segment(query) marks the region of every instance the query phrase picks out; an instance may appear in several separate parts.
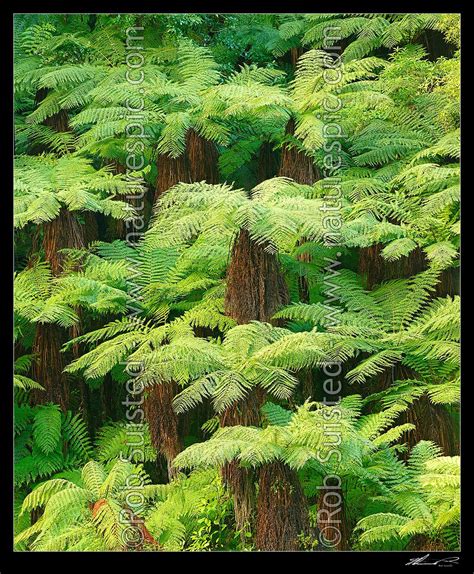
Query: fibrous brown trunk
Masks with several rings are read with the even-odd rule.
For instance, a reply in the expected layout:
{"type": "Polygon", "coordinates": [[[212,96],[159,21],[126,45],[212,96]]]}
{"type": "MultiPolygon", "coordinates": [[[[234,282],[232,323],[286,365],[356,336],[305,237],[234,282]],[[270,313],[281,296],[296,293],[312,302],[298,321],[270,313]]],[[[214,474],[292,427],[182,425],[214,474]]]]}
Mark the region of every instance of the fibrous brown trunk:
{"type": "Polygon", "coordinates": [[[178,427],[178,417],[173,408],[172,402],[174,397],[178,391],[176,383],[165,383],[154,385],[147,390],[145,399],[143,404],[146,418],[149,426],[150,435],[152,443],[156,450],[166,458],[168,467],[168,472],[169,480],[175,477],[177,471],[172,466],[172,462],[182,449],[182,444],[178,427]]]}
{"type": "Polygon", "coordinates": [[[30,395],[32,405],[43,404],[51,402],[59,405],[63,411],[67,410],[69,402],[69,394],[67,384],[63,370],[65,366],[63,354],[60,351],[62,345],[65,341],[63,331],[58,325],[51,323],[37,323],[35,337],[32,350],[36,357],[35,361],[32,368],[33,374],[33,379],[39,382],[43,387],[45,391],[37,390],[33,390],[30,395]]]}
{"type": "Polygon", "coordinates": [[[313,378],[313,374],[311,368],[306,368],[299,372],[298,377],[301,383],[301,387],[302,397],[303,401],[310,399],[314,400],[313,378]]]}
{"type": "Polygon", "coordinates": [[[58,132],[65,132],[70,131],[67,112],[64,110],[60,110],[58,113],[44,120],[43,124],[48,126],[52,128],[58,132]]]}
{"type": "Polygon", "coordinates": [[[121,389],[118,383],[114,381],[110,373],[107,373],[104,377],[104,379],[101,390],[101,395],[103,418],[105,420],[110,419],[108,420],[117,421],[122,417],[121,409],[121,400],[120,391],[121,389]]]}
{"type": "MultiPolygon", "coordinates": [[[[265,245],[259,244],[252,240],[247,229],[241,229],[234,243],[232,254],[227,276],[227,286],[225,300],[225,313],[242,325],[254,320],[270,322],[277,309],[289,301],[288,291],[275,254],[265,250],[265,245]]],[[[232,492],[234,500],[234,509],[237,529],[241,531],[243,539],[250,528],[255,512],[255,472],[251,469],[242,468],[235,462],[225,464],[222,470],[223,480],[232,492]]],[[[221,426],[231,426],[235,425],[256,426],[260,424],[260,408],[266,398],[261,390],[254,390],[246,399],[227,409],[221,416],[221,426]]]]}
{"type": "Polygon", "coordinates": [[[231,260],[227,275],[227,286],[225,298],[225,313],[234,319],[240,324],[244,324],[254,320],[269,322],[276,311],[282,306],[288,304],[289,300],[288,290],[280,269],[276,255],[266,250],[264,244],[257,244],[250,236],[248,230],[242,228],[233,245],[231,260]]]}
{"type": "MultiPolygon", "coordinates": [[[[313,160],[301,151],[285,143],[282,148],[282,152],[279,176],[291,178],[297,183],[305,185],[312,185],[321,179],[321,175],[313,160]]],[[[309,285],[306,277],[302,274],[299,278],[299,298],[301,302],[309,303],[309,285]]],[[[293,136],[295,131],[295,123],[293,119],[290,119],[286,127],[286,134],[293,136]]],[[[311,256],[308,254],[302,254],[297,258],[301,261],[307,263],[311,261],[311,256]]],[[[299,241],[299,246],[305,242],[304,238],[299,241]]]]}
{"type": "MultiPolygon", "coordinates": [[[[130,185],[130,194],[121,196],[120,200],[130,205],[130,211],[127,211],[125,219],[117,219],[110,216],[107,219],[107,227],[106,236],[107,240],[112,241],[118,239],[135,241],[138,236],[146,231],[146,227],[151,213],[152,207],[148,191],[143,180],[134,181],[127,179],[127,185],[130,185]],[[136,194],[132,192],[138,189],[140,192],[136,194]],[[137,212],[134,218],[133,210],[137,212]]],[[[112,173],[116,174],[126,174],[127,170],[125,166],[116,160],[110,160],[105,163],[112,167],[112,173]]]]}
{"type": "MultiPolygon", "coordinates": [[[[368,290],[372,290],[376,285],[388,280],[412,277],[428,268],[428,261],[422,249],[418,247],[413,250],[410,254],[395,261],[388,261],[382,257],[381,253],[384,247],[380,242],[371,246],[360,249],[358,271],[366,280],[366,286],[368,290]]],[[[458,271],[454,268],[448,268],[441,272],[433,297],[441,297],[452,296],[458,293],[458,284],[457,277],[458,271]]]]}
{"type": "MultiPolygon", "coordinates": [[[[282,147],[280,168],[278,175],[282,177],[287,177],[292,179],[296,182],[302,184],[312,185],[321,178],[320,174],[312,158],[308,157],[305,153],[289,143],[284,143],[282,147]]],[[[286,135],[290,136],[294,136],[295,130],[295,122],[292,117],[288,122],[286,128],[286,135]]]]}
{"type": "Polygon", "coordinates": [[[154,203],[156,203],[163,193],[178,183],[187,183],[203,181],[212,184],[218,183],[219,179],[217,150],[214,143],[205,139],[192,129],[188,130],[186,137],[186,148],[184,153],[176,158],[171,157],[166,154],[159,154],[157,158],[157,167],[158,171],[154,203]]]}
{"type": "Polygon", "coordinates": [[[259,471],[259,490],[257,502],[256,536],[255,540],[256,548],[262,551],[296,551],[302,548],[301,537],[309,534],[310,528],[307,502],[303,492],[296,472],[281,462],[275,462],[261,467],[259,471]]]}
{"type": "Polygon", "coordinates": [[[259,149],[257,172],[257,182],[260,183],[277,175],[279,170],[279,164],[278,159],[271,143],[269,142],[264,142],[259,149]]]}
{"type": "Polygon", "coordinates": [[[82,249],[85,247],[84,238],[84,230],[76,219],[75,215],[63,207],[57,217],[51,221],[43,224],[43,247],[45,254],[45,259],[49,262],[52,272],[56,276],[62,272],[65,257],[64,253],[60,253],[62,249],[82,249]]]}
{"type": "MultiPolygon", "coordinates": [[[[255,516],[256,493],[255,486],[257,478],[254,469],[240,467],[237,461],[232,461],[223,466],[221,473],[224,485],[231,490],[234,502],[234,513],[236,524],[236,529],[240,531],[243,542],[248,541],[245,534],[251,532],[255,516]]],[[[260,408],[264,401],[264,392],[257,388],[248,397],[236,404],[226,409],[220,416],[220,427],[239,425],[246,426],[258,426],[260,422],[260,408]]]]}
{"type": "Polygon", "coordinates": [[[251,533],[254,519],[256,500],[256,491],[255,487],[256,479],[256,475],[254,469],[240,467],[237,461],[234,460],[224,465],[221,470],[221,475],[224,486],[228,488],[232,494],[234,507],[234,514],[236,529],[240,534],[243,543],[248,542],[248,538],[246,534],[251,533]]]}
{"type": "MultiPolygon", "coordinates": [[[[257,477],[254,469],[240,467],[237,461],[231,461],[222,467],[221,474],[224,485],[229,489],[233,497],[236,528],[241,534],[242,542],[249,542],[247,534],[251,532],[255,520],[256,492],[255,486],[257,477]]],[[[265,393],[260,389],[255,389],[243,400],[238,403],[227,408],[219,417],[221,427],[238,425],[247,426],[258,426],[260,422],[260,408],[264,401],[265,393]]]]}
{"type": "Polygon", "coordinates": [[[290,60],[293,69],[296,69],[298,58],[303,54],[304,50],[302,47],[292,47],[289,52],[290,60]]]}
{"type": "Polygon", "coordinates": [[[409,449],[413,448],[419,441],[424,440],[432,441],[441,447],[444,456],[454,456],[459,454],[459,447],[453,422],[449,412],[444,405],[439,405],[433,404],[427,396],[423,395],[413,403],[407,411],[401,415],[401,420],[405,423],[411,423],[415,425],[415,429],[409,432],[405,433],[402,440],[406,443],[409,449]]]}
{"type": "MultiPolygon", "coordinates": [[[[63,207],[57,217],[53,220],[43,225],[43,245],[46,260],[50,263],[53,274],[58,275],[61,270],[63,256],[58,251],[65,248],[74,248],[81,249],[85,247],[84,236],[84,231],[74,214],[67,209],[63,207]]],[[[45,119],[43,123],[58,133],[65,132],[70,130],[69,125],[67,111],[61,110],[45,119]]],[[[48,91],[45,87],[36,92],[36,103],[39,104],[47,96],[48,91]]],[[[35,151],[41,153],[47,150],[43,147],[35,151]]]]}
{"type": "MultiPolygon", "coordinates": [[[[42,124],[57,132],[66,132],[71,131],[70,129],[68,115],[65,110],[62,109],[43,120],[42,124]]],[[[35,143],[30,148],[30,155],[38,155],[45,152],[50,152],[52,151],[45,143],[35,143]]],[[[47,97],[49,90],[48,88],[40,88],[35,95],[35,107],[38,107],[41,102],[47,97]]]]}
{"type": "MultiPolygon", "coordinates": [[[[420,440],[431,440],[437,443],[442,448],[444,455],[453,455],[457,453],[458,448],[452,420],[445,406],[433,404],[428,397],[424,396],[414,402],[405,413],[401,415],[401,423],[409,422],[416,425],[416,429],[405,434],[402,440],[412,447],[420,440]]],[[[407,256],[393,262],[386,261],[381,254],[383,244],[375,244],[369,247],[361,249],[359,257],[359,273],[365,277],[367,289],[371,289],[385,281],[401,278],[405,279],[412,277],[428,268],[428,262],[424,253],[421,248],[416,248],[407,256]]],[[[398,364],[394,371],[385,373],[377,379],[371,392],[378,392],[387,388],[393,380],[417,378],[417,373],[398,364]]],[[[446,269],[440,274],[440,278],[435,290],[430,296],[439,297],[453,296],[456,292],[455,274],[452,269],[446,269]]]]}
{"type": "MultiPolygon", "coordinates": [[[[67,410],[69,403],[69,391],[63,370],[65,363],[64,356],[60,351],[62,345],[65,341],[63,331],[58,325],[37,323],[33,350],[37,359],[32,368],[33,376],[44,388],[46,392],[38,391],[31,392],[31,403],[36,404],[51,402],[59,404],[63,411],[67,410]]],[[[62,206],[57,217],[51,221],[43,224],[43,247],[46,261],[50,264],[53,275],[57,276],[62,272],[65,256],[60,250],[69,248],[84,249],[84,231],[73,213],[62,206]]],[[[68,116],[66,110],[61,110],[44,120],[43,124],[51,128],[58,133],[69,131],[68,116]]],[[[36,94],[36,103],[39,104],[47,95],[48,89],[40,89],[36,94]]],[[[38,154],[48,151],[44,146],[36,146],[33,152],[38,154]]]]}
{"type": "Polygon", "coordinates": [[[171,157],[165,154],[159,154],[157,160],[158,176],[157,174],[155,197],[154,203],[156,203],[164,192],[180,182],[188,183],[191,181],[190,178],[186,155],[184,154],[176,158],[171,157]]]}
{"type": "Polygon", "coordinates": [[[448,296],[453,297],[460,294],[459,285],[460,276],[459,275],[459,268],[451,268],[445,269],[441,272],[438,284],[436,286],[435,290],[434,297],[444,297],[448,296]]]}
{"type": "Polygon", "coordinates": [[[418,534],[414,536],[411,540],[407,547],[407,550],[414,551],[420,551],[443,552],[447,551],[446,545],[442,541],[438,540],[434,540],[425,535],[418,534]]]}
{"type": "MultiPolygon", "coordinates": [[[[186,148],[184,153],[175,159],[165,154],[159,154],[157,160],[158,174],[156,184],[154,203],[158,201],[162,194],[179,182],[188,183],[195,181],[205,181],[212,184],[217,183],[219,178],[217,161],[218,157],[217,150],[214,143],[203,138],[194,129],[189,129],[186,135],[186,148]]],[[[173,409],[172,402],[178,391],[176,383],[156,384],[148,392],[144,404],[145,414],[149,425],[152,442],[159,453],[163,454],[167,460],[169,480],[176,476],[176,471],[172,466],[172,461],[182,449],[177,416],[173,409]]]]}
{"type": "MultiPolygon", "coordinates": [[[[43,386],[46,392],[34,391],[31,395],[32,404],[43,404],[47,402],[53,402],[60,405],[63,410],[67,410],[69,403],[69,392],[63,371],[65,364],[64,356],[60,350],[62,345],[65,341],[62,328],[55,324],[47,324],[37,323],[33,351],[37,358],[33,368],[33,378],[43,386]]],[[[82,229],[74,215],[65,208],[61,208],[60,214],[53,221],[43,224],[43,246],[45,254],[45,259],[49,262],[52,272],[56,276],[62,272],[65,256],[60,250],[67,248],[84,248],[82,229]]]]}
{"type": "Polygon", "coordinates": [[[96,214],[88,211],[89,212],[84,213],[84,243],[86,247],[91,243],[97,241],[99,238],[99,228],[96,214]]]}
{"type": "Polygon", "coordinates": [[[347,515],[344,497],[342,490],[339,486],[329,486],[322,489],[319,494],[317,502],[317,525],[319,532],[319,541],[323,549],[345,550],[349,550],[349,540],[352,529],[347,515]]]}
{"type": "Polygon", "coordinates": [[[407,256],[395,261],[387,261],[382,257],[381,252],[384,248],[383,244],[378,243],[368,247],[360,249],[358,271],[366,280],[366,285],[368,290],[372,290],[374,286],[388,280],[404,278],[408,278],[426,269],[427,263],[424,253],[420,248],[416,248],[407,256]]]}
{"type": "MultiPolygon", "coordinates": [[[[407,445],[409,449],[405,454],[405,458],[409,456],[410,449],[415,446],[420,440],[432,441],[441,447],[444,456],[452,456],[459,453],[459,446],[452,418],[445,405],[432,403],[427,395],[423,395],[410,404],[406,411],[402,412],[395,424],[401,424],[410,423],[415,425],[415,429],[405,432],[399,442],[407,445]]],[[[365,396],[385,391],[390,388],[393,382],[399,380],[415,380],[419,378],[418,374],[412,369],[399,363],[391,369],[385,371],[360,388],[360,392],[365,396]]]]}
{"type": "MultiPolygon", "coordinates": [[[[314,164],[313,160],[300,151],[294,148],[289,148],[288,144],[283,145],[279,176],[288,177],[300,184],[308,185],[312,185],[321,179],[321,174],[314,164]]],[[[313,394],[313,375],[311,370],[306,370],[299,375],[304,400],[313,394]]],[[[310,303],[310,288],[307,277],[302,271],[298,278],[298,285],[299,301],[305,303],[310,303]]],[[[295,122],[291,118],[286,127],[286,135],[294,135],[295,129],[295,122]]],[[[293,48],[291,52],[292,62],[293,66],[296,66],[296,62],[301,54],[298,48],[293,48]]],[[[304,253],[298,256],[298,260],[304,263],[311,263],[311,257],[309,253],[304,253]]],[[[307,241],[303,238],[298,241],[299,247],[307,241]]]]}
{"type": "Polygon", "coordinates": [[[218,159],[218,153],[215,144],[199,135],[193,128],[188,130],[186,138],[186,150],[190,181],[194,182],[205,181],[210,184],[216,184],[219,182],[218,159]]]}

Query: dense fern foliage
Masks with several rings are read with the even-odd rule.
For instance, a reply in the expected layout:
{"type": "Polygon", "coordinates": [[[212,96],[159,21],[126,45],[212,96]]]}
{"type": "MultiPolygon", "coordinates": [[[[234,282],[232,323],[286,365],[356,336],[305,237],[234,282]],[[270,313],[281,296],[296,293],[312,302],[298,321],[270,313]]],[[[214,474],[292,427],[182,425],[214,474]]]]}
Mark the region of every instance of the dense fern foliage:
{"type": "Polygon", "coordinates": [[[16,15],[15,20],[14,308],[15,326],[15,548],[20,551],[202,551],[459,550],[460,540],[460,304],[459,281],[460,219],[460,34],[457,14],[268,14],[16,15]]]}

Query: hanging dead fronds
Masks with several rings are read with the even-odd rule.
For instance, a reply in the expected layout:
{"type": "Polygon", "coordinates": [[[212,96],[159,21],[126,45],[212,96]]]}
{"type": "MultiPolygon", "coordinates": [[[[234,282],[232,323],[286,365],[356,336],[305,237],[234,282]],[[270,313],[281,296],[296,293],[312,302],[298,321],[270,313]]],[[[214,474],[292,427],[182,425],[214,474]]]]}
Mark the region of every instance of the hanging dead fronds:
{"type": "Polygon", "coordinates": [[[256,495],[256,475],[253,469],[240,467],[237,461],[231,461],[223,466],[221,470],[222,483],[231,491],[234,505],[234,514],[236,529],[240,534],[243,543],[248,543],[252,532],[255,519],[256,495]]]}
{"type": "MultiPolygon", "coordinates": [[[[249,536],[252,532],[255,520],[256,498],[256,474],[253,469],[240,467],[237,461],[231,461],[222,467],[221,474],[224,485],[228,488],[232,494],[234,502],[234,513],[237,530],[241,533],[242,542],[249,542],[249,536]]],[[[220,416],[220,426],[260,426],[260,409],[265,399],[265,393],[260,389],[255,389],[243,400],[238,403],[227,408],[220,416]]]]}

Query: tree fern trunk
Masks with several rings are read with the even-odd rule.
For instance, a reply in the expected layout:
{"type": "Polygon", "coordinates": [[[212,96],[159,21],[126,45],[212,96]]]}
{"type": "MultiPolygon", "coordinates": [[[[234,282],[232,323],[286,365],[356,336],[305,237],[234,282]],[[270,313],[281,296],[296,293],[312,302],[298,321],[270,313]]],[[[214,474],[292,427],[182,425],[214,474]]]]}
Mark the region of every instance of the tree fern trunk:
{"type": "MultiPolygon", "coordinates": [[[[299,184],[312,185],[321,179],[321,174],[315,165],[313,160],[304,154],[303,152],[291,147],[286,142],[283,146],[281,161],[279,172],[279,176],[291,178],[299,184]]],[[[298,374],[301,384],[303,400],[313,395],[313,372],[307,369],[298,374]]],[[[310,289],[307,277],[302,272],[298,279],[298,285],[299,301],[305,303],[310,303],[310,289]]],[[[298,47],[291,50],[292,66],[296,68],[296,62],[302,52],[298,47]]],[[[295,127],[295,123],[293,119],[290,119],[286,127],[286,134],[294,137],[295,127]]],[[[311,263],[311,256],[308,254],[300,254],[297,259],[303,263],[311,263]]],[[[306,241],[303,237],[298,243],[299,246],[303,245],[306,241]]]]}
{"type": "Polygon", "coordinates": [[[49,262],[53,275],[59,275],[63,269],[65,255],[60,250],[67,249],[82,249],[85,247],[84,238],[84,231],[74,215],[65,208],[61,208],[59,215],[53,220],[43,225],[43,247],[45,254],[45,259],[49,262]]]}
{"type": "Polygon", "coordinates": [[[173,408],[172,402],[174,397],[177,393],[177,385],[174,383],[164,383],[162,384],[156,384],[147,390],[143,406],[148,424],[152,443],[156,450],[166,458],[168,469],[168,476],[169,480],[173,479],[177,472],[172,466],[172,462],[177,455],[182,449],[182,442],[179,433],[178,422],[178,417],[173,408]]]}
{"type": "MultiPolygon", "coordinates": [[[[255,520],[256,500],[256,486],[257,476],[253,469],[240,467],[237,461],[232,461],[221,468],[221,476],[224,484],[230,491],[233,497],[236,528],[241,534],[242,543],[250,542],[248,535],[252,532],[255,520]]],[[[257,389],[242,401],[226,409],[219,417],[221,427],[242,425],[243,426],[258,426],[260,422],[260,408],[264,400],[264,393],[257,389]]]]}
{"type": "Polygon", "coordinates": [[[86,247],[91,243],[99,240],[99,227],[97,217],[95,213],[89,211],[84,213],[84,243],[86,247]]]}
{"type": "MultiPolygon", "coordinates": [[[[218,183],[219,177],[217,163],[218,157],[215,145],[201,137],[195,130],[191,129],[187,132],[185,153],[175,159],[165,154],[159,154],[157,160],[158,174],[155,193],[155,204],[164,192],[180,182],[186,183],[204,180],[209,183],[218,183]]],[[[163,385],[156,385],[150,390],[145,402],[145,411],[150,429],[152,441],[157,450],[165,456],[167,461],[169,478],[173,478],[176,472],[171,465],[174,458],[182,449],[182,445],[179,432],[178,418],[173,409],[172,401],[177,391],[177,384],[165,384],[163,385]]]]}
{"type": "Polygon", "coordinates": [[[317,525],[319,532],[320,543],[322,543],[322,549],[349,550],[349,541],[352,530],[352,526],[347,513],[345,501],[342,489],[334,487],[330,487],[321,490],[318,497],[317,504],[318,513],[317,518],[317,525]]]}
{"type": "Polygon", "coordinates": [[[173,158],[166,154],[159,154],[157,158],[157,164],[158,174],[156,184],[154,204],[158,201],[162,194],[175,185],[180,182],[187,183],[205,181],[208,183],[215,184],[219,182],[218,161],[218,154],[215,144],[205,139],[191,128],[186,135],[186,148],[184,153],[177,158],[173,158]]]}
{"type": "MultiPolygon", "coordinates": [[[[384,259],[381,254],[384,247],[383,244],[378,243],[371,246],[360,249],[358,271],[365,279],[367,289],[371,290],[377,285],[385,281],[402,278],[406,279],[428,269],[428,262],[422,249],[418,247],[411,252],[408,256],[399,258],[399,260],[390,262],[384,259]]],[[[453,268],[449,268],[442,271],[433,297],[441,297],[452,296],[459,293],[458,269],[453,268]]]]}
{"type": "Polygon", "coordinates": [[[303,48],[298,46],[299,47],[292,47],[289,52],[290,62],[293,69],[296,69],[298,58],[303,54],[304,50],[303,48]]]}
{"type": "MultiPolygon", "coordinates": [[[[66,110],[62,109],[43,120],[42,123],[57,132],[65,132],[70,131],[69,120],[66,110]]],[[[36,92],[35,99],[35,108],[47,97],[49,90],[48,88],[41,88],[36,92]]],[[[31,152],[33,154],[40,154],[46,151],[52,151],[45,148],[46,147],[42,144],[35,147],[31,152]]]]}
{"type": "MultiPolygon", "coordinates": [[[[313,159],[309,157],[301,150],[287,142],[282,147],[280,168],[278,175],[282,177],[287,177],[292,179],[298,183],[311,185],[320,179],[320,175],[318,170],[314,163],[313,159]]],[[[295,130],[295,123],[294,119],[290,119],[287,124],[285,132],[287,136],[294,136],[295,130]]]]}
{"type": "MultiPolygon", "coordinates": [[[[247,230],[242,229],[235,241],[227,276],[227,286],[225,300],[225,312],[240,324],[244,324],[254,320],[270,322],[274,313],[289,301],[288,290],[280,270],[276,255],[265,250],[265,245],[256,244],[251,238],[247,230]]],[[[222,470],[223,481],[231,488],[234,499],[234,510],[237,529],[241,531],[244,539],[251,526],[255,512],[255,473],[250,469],[243,469],[234,462],[224,466],[222,470]]],[[[289,528],[286,521],[282,517],[283,510],[278,507],[266,506],[267,500],[262,493],[257,504],[256,536],[263,550],[265,540],[269,535],[270,544],[275,544],[277,540],[286,547],[287,543],[279,538],[282,524],[289,528]]],[[[265,399],[265,393],[257,389],[246,399],[226,410],[221,417],[221,426],[239,425],[256,426],[260,424],[260,408],[265,399]]],[[[285,489],[288,506],[294,505],[288,516],[289,523],[301,513],[301,500],[299,496],[292,496],[291,484],[285,489]]],[[[280,474],[283,481],[289,477],[293,484],[299,480],[286,468],[280,474]]],[[[265,470],[268,465],[264,465],[258,474],[264,480],[267,475],[265,470]]],[[[267,470],[271,475],[272,467],[267,470]]]]}
{"type": "Polygon", "coordinates": [[[32,405],[43,404],[51,402],[59,405],[63,411],[67,410],[69,403],[69,395],[67,383],[63,371],[65,364],[63,355],[60,351],[61,347],[64,342],[64,330],[56,324],[37,323],[36,331],[32,351],[37,356],[32,368],[34,380],[38,381],[43,387],[45,391],[37,390],[33,390],[30,395],[32,405]]]}
{"type": "Polygon", "coordinates": [[[240,324],[244,324],[254,320],[269,322],[274,314],[281,306],[286,305],[289,301],[288,289],[280,270],[277,258],[274,254],[266,251],[264,245],[255,243],[246,229],[241,229],[232,249],[232,254],[227,276],[227,286],[225,298],[225,313],[234,319],[240,324]]]}
{"type": "MultiPolygon", "coordinates": [[[[33,351],[37,356],[37,361],[33,367],[33,377],[45,388],[45,392],[35,391],[31,394],[31,400],[33,404],[52,402],[59,404],[63,410],[67,410],[69,403],[69,391],[65,377],[62,371],[65,365],[63,355],[60,351],[64,337],[63,331],[59,326],[52,324],[37,324],[33,347],[33,351]]],[[[43,247],[45,258],[49,263],[53,274],[57,276],[61,273],[64,261],[64,255],[60,251],[66,248],[84,248],[84,232],[74,214],[63,207],[56,218],[49,222],[44,223],[42,227],[43,235],[43,247]]],[[[63,109],[44,120],[43,124],[58,132],[70,131],[67,112],[63,109]]],[[[47,96],[48,91],[45,87],[37,91],[35,99],[37,105],[47,96]]],[[[38,154],[49,151],[43,145],[34,147],[32,153],[38,154]]]]}
{"type": "Polygon", "coordinates": [[[301,536],[309,535],[309,519],[307,502],[301,487],[297,474],[286,465],[280,462],[275,462],[261,467],[259,471],[259,489],[257,503],[256,538],[255,537],[256,549],[264,551],[296,551],[302,548],[301,536]]]}
{"type": "MultiPolygon", "coordinates": [[[[280,306],[288,301],[288,293],[275,256],[265,251],[263,246],[252,241],[247,230],[242,229],[234,243],[227,278],[227,285],[225,299],[225,313],[242,325],[253,320],[270,321],[272,316],[280,306]]],[[[234,510],[237,530],[241,531],[243,542],[250,530],[255,512],[255,475],[253,470],[240,468],[236,462],[225,464],[222,473],[223,481],[231,490],[234,500],[234,510]]],[[[253,392],[247,399],[227,409],[221,417],[221,426],[239,425],[254,426],[259,425],[260,417],[259,409],[263,401],[262,393],[253,392]]]]}
{"type": "MultiPolygon", "coordinates": [[[[60,405],[63,410],[67,410],[69,403],[69,391],[63,370],[65,366],[65,359],[60,350],[65,340],[64,330],[56,324],[47,324],[37,323],[33,351],[37,357],[37,361],[33,367],[33,377],[45,388],[45,392],[39,391],[32,392],[31,399],[33,404],[40,404],[48,402],[54,402],[60,405]]],[[[84,248],[82,230],[74,215],[66,209],[62,208],[58,217],[51,221],[44,224],[43,229],[43,246],[45,254],[45,259],[49,262],[53,275],[61,274],[64,262],[64,255],[61,250],[67,248],[84,248]]]]}
{"type": "MultiPolygon", "coordinates": [[[[152,211],[152,202],[149,191],[153,190],[143,189],[143,181],[142,183],[142,192],[137,194],[122,195],[121,200],[130,205],[131,209],[136,209],[138,217],[136,220],[131,217],[132,212],[127,213],[127,219],[118,219],[108,216],[106,220],[106,240],[113,241],[117,239],[126,240],[128,236],[134,238],[135,234],[145,233],[152,211]]],[[[106,163],[112,167],[113,174],[126,174],[126,167],[115,160],[113,160],[106,163]]]]}
{"type": "Polygon", "coordinates": [[[256,491],[255,487],[256,479],[255,471],[253,469],[240,467],[237,461],[231,461],[223,466],[221,470],[221,475],[223,483],[232,493],[234,508],[234,515],[237,532],[240,532],[242,543],[250,542],[247,535],[251,535],[255,512],[256,502],[256,491]]]}
{"type": "MultiPolygon", "coordinates": [[[[188,183],[196,181],[205,181],[213,184],[219,181],[217,149],[213,143],[203,138],[194,130],[189,129],[186,136],[186,148],[184,153],[175,159],[165,154],[159,154],[157,160],[158,175],[156,184],[154,204],[158,201],[162,194],[175,185],[180,182],[188,183]]],[[[173,409],[172,401],[177,391],[177,384],[166,384],[162,385],[155,385],[149,392],[144,405],[153,444],[166,458],[168,467],[168,473],[170,480],[175,476],[176,470],[172,468],[172,462],[175,457],[182,449],[182,444],[179,431],[178,418],[173,409]]]]}
{"type": "Polygon", "coordinates": [[[427,263],[424,253],[420,248],[416,248],[408,256],[403,257],[396,261],[389,262],[382,257],[381,252],[384,246],[380,242],[373,245],[359,250],[359,256],[358,272],[365,280],[367,290],[371,290],[382,282],[394,279],[408,278],[426,269],[427,263]]]}
{"type": "Polygon", "coordinates": [[[199,135],[193,128],[188,130],[186,137],[186,152],[190,181],[193,182],[205,181],[210,184],[215,184],[219,183],[218,159],[218,153],[215,144],[199,135]]]}
{"type": "Polygon", "coordinates": [[[448,550],[445,544],[440,540],[435,540],[425,535],[418,534],[413,537],[408,545],[407,550],[413,551],[417,551],[444,552],[448,550]]]}
{"type": "Polygon", "coordinates": [[[173,158],[165,154],[159,154],[157,158],[157,166],[158,172],[156,184],[154,203],[155,205],[163,193],[175,185],[180,182],[188,183],[191,181],[186,154],[184,154],[176,158],[173,158]]]}
{"type": "Polygon", "coordinates": [[[401,417],[402,421],[414,424],[416,428],[412,431],[405,433],[403,440],[411,450],[419,441],[424,440],[432,441],[440,446],[445,456],[454,456],[459,454],[459,446],[453,421],[448,411],[444,405],[439,405],[433,404],[427,396],[423,396],[416,400],[413,404],[401,417]]]}
{"type": "Polygon", "coordinates": [[[279,169],[279,158],[273,148],[272,144],[269,142],[263,142],[260,148],[258,155],[257,178],[257,182],[259,183],[277,176],[279,169]]]}
{"type": "MultiPolygon", "coordinates": [[[[401,423],[410,422],[416,425],[416,429],[406,434],[403,438],[411,447],[420,440],[432,440],[440,445],[445,455],[454,455],[458,453],[458,447],[455,430],[450,416],[445,406],[431,403],[427,397],[422,397],[413,403],[406,412],[401,415],[401,423]]],[[[394,262],[388,262],[382,257],[381,252],[383,248],[383,244],[375,244],[369,247],[361,249],[359,257],[359,272],[365,279],[367,289],[371,290],[377,285],[388,280],[411,277],[427,269],[428,263],[424,253],[421,248],[417,248],[408,255],[394,262]]],[[[389,371],[379,376],[371,387],[370,394],[386,389],[395,380],[417,378],[417,373],[399,364],[394,371],[389,371]]],[[[456,292],[456,283],[455,270],[447,269],[441,273],[440,278],[432,297],[440,297],[453,296],[456,292]]],[[[364,395],[368,394],[366,388],[364,395]]]]}
{"type": "MultiPolygon", "coordinates": [[[[236,528],[241,534],[243,543],[250,541],[247,534],[251,533],[255,520],[256,500],[256,491],[255,486],[257,479],[256,473],[252,468],[241,468],[236,460],[222,466],[221,474],[224,484],[231,492],[233,497],[236,528]]],[[[226,409],[219,417],[221,427],[242,425],[243,426],[258,426],[260,422],[260,408],[263,404],[265,395],[262,390],[256,389],[244,400],[226,409]]]]}

